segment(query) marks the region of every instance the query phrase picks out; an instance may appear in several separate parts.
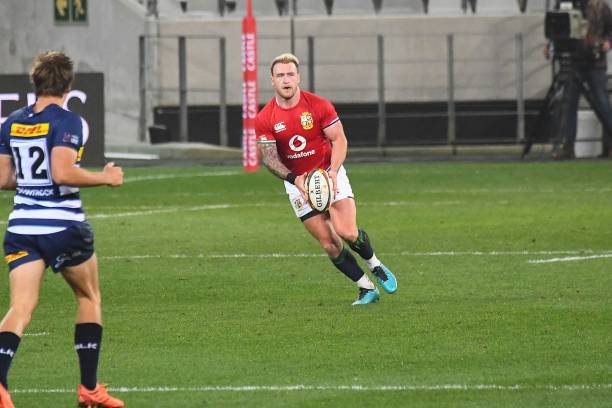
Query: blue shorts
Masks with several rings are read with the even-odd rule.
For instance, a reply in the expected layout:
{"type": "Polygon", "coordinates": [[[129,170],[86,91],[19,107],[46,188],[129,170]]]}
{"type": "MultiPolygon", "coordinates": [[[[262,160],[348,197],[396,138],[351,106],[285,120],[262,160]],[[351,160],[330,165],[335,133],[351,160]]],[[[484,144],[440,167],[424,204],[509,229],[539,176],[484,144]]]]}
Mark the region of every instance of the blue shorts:
{"type": "Polygon", "coordinates": [[[25,235],[6,232],[4,240],[4,247],[5,259],[9,267],[9,271],[23,264],[40,259],[44,260],[46,267],[50,266],[54,272],[59,272],[63,267],[79,265],[89,259],[94,254],[94,237],[92,229],[88,222],[82,222],[57,233],[38,235],[25,235]]]}

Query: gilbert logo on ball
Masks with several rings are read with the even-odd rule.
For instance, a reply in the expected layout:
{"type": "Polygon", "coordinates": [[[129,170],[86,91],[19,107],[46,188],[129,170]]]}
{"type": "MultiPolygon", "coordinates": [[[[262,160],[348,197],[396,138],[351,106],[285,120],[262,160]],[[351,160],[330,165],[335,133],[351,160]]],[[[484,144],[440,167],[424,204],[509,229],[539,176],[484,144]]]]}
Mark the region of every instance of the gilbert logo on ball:
{"type": "Polygon", "coordinates": [[[318,168],[309,173],[306,179],[306,185],[308,201],[309,205],[315,210],[319,212],[324,212],[328,210],[333,197],[333,188],[331,179],[326,171],[323,169],[318,168]]]}

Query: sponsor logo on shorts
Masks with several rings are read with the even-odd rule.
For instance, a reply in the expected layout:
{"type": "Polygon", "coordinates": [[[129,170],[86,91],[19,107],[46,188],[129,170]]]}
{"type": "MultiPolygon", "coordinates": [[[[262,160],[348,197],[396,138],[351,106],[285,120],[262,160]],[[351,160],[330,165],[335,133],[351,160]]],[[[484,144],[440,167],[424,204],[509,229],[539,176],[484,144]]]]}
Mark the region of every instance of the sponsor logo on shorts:
{"type": "Polygon", "coordinates": [[[69,255],[65,253],[62,253],[56,257],[56,261],[54,267],[57,269],[59,269],[65,262],[73,259],[72,256],[69,255]]]}
{"type": "Polygon", "coordinates": [[[300,117],[301,124],[304,130],[308,130],[313,128],[314,124],[312,116],[313,115],[309,112],[303,112],[300,117]]]}
{"type": "Polygon", "coordinates": [[[18,252],[10,254],[7,254],[4,258],[7,264],[9,264],[12,262],[22,258],[29,255],[30,254],[26,251],[23,250],[18,252]]]}
{"type": "Polygon", "coordinates": [[[10,135],[18,137],[34,137],[47,135],[49,132],[49,123],[42,123],[34,125],[28,125],[16,123],[12,123],[11,126],[10,135]]]}
{"type": "Polygon", "coordinates": [[[299,211],[303,209],[303,204],[301,198],[297,198],[293,200],[293,206],[296,211],[299,211]]]}

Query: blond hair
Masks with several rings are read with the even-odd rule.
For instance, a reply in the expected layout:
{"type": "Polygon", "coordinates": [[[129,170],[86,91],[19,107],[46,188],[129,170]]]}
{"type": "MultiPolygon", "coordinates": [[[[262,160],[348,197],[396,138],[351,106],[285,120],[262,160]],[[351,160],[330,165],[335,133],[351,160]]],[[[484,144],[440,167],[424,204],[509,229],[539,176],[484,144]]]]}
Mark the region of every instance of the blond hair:
{"type": "Polygon", "coordinates": [[[291,63],[295,64],[297,70],[299,71],[299,60],[294,54],[288,53],[284,53],[274,58],[271,63],[270,72],[273,73],[273,69],[275,65],[280,63],[284,64],[291,63]]]}

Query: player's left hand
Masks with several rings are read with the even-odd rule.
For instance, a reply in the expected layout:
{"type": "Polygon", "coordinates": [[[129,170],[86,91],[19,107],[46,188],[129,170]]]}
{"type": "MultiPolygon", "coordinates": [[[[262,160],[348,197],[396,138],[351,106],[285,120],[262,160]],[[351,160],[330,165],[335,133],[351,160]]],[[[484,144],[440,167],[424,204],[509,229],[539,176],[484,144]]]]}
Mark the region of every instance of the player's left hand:
{"type": "Polygon", "coordinates": [[[609,51],[611,47],[611,43],[610,40],[606,40],[602,43],[601,48],[604,53],[605,53],[609,51]]]}

